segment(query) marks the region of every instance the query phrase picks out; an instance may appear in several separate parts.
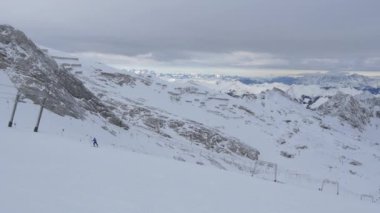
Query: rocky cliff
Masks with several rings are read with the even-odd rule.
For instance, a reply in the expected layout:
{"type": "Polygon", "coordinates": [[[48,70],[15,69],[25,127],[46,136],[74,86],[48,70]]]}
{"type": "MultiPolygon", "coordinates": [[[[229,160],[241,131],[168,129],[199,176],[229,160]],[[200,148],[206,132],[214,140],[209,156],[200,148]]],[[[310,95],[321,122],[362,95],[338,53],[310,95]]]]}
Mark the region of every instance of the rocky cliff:
{"type": "Polygon", "coordinates": [[[124,123],[114,115],[110,108],[104,104],[91,92],[84,86],[82,82],[64,68],[57,65],[57,63],[42,51],[22,32],[6,25],[0,25],[0,70],[6,72],[21,94],[25,98],[31,99],[35,104],[41,104],[46,97],[45,107],[57,114],[64,116],[66,115],[76,118],[84,119],[87,112],[98,114],[112,123],[122,127],[128,129],[128,125],[124,123]]]}

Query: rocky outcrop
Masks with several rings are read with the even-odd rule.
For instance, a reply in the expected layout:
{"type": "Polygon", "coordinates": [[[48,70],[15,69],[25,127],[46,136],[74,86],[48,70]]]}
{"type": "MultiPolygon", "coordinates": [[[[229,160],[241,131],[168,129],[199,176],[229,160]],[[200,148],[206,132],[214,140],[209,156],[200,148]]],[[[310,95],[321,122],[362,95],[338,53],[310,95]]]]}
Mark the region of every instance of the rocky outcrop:
{"type": "Polygon", "coordinates": [[[248,158],[252,160],[257,160],[260,154],[259,151],[247,145],[242,143],[237,139],[229,137],[224,136],[217,131],[206,127],[198,123],[189,121],[190,122],[184,122],[173,120],[169,121],[169,127],[171,128],[180,135],[195,143],[203,144],[207,149],[213,150],[219,153],[221,152],[229,154],[236,154],[236,155],[248,158]]]}
{"type": "Polygon", "coordinates": [[[62,67],[59,67],[55,61],[46,55],[22,32],[6,25],[0,25],[0,70],[7,72],[11,80],[16,86],[23,97],[30,99],[37,104],[41,104],[46,97],[46,108],[58,114],[63,116],[67,115],[76,118],[84,119],[86,112],[100,115],[114,124],[122,127],[128,130],[128,126],[115,116],[109,107],[104,104],[91,92],[85,87],[81,81],[62,67]]]}
{"type": "Polygon", "coordinates": [[[192,143],[213,151],[220,153],[235,155],[253,160],[258,160],[260,153],[257,149],[243,143],[239,140],[233,137],[229,137],[216,129],[191,120],[176,118],[169,114],[160,110],[141,106],[138,106],[137,103],[130,102],[128,105],[113,99],[109,99],[108,104],[119,106],[120,111],[116,110],[116,112],[129,120],[133,124],[137,126],[142,125],[146,128],[162,136],[169,138],[176,138],[173,136],[178,135],[184,138],[188,141],[192,143]]]}
{"type": "Polygon", "coordinates": [[[317,108],[320,113],[324,115],[331,115],[336,116],[342,120],[349,123],[352,127],[362,129],[370,122],[370,118],[372,114],[366,107],[362,106],[360,102],[350,95],[339,92],[333,96],[326,102],[317,108]]]}
{"type": "Polygon", "coordinates": [[[132,87],[136,86],[136,82],[138,81],[142,83],[147,86],[150,86],[152,83],[150,79],[144,78],[139,78],[128,74],[116,73],[101,72],[100,75],[101,77],[105,78],[105,79],[117,84],[120,86],[127,85],[132,87]]]}

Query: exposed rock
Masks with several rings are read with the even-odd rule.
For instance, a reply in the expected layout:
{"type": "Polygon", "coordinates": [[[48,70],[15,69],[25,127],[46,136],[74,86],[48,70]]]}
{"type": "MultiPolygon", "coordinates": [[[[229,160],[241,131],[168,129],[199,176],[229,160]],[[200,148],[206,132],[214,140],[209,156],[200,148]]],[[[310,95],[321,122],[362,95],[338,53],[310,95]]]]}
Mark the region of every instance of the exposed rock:
{"type": "Polygon", "coordinates": [[[277,143],[281,145],[285,144],[286,142],[286,140],[282,138],[280,138],[276,140],[277,143]]]}
{"type": "Polygon", "coordinates": [[[131,86],[131,87],[135,86],[137,82],[140,82],[147,86],[149,86],[152,84],[152,80],[149,78],[140,77],[134,76],[128,74],[118,73],[114,73],[102,72],[101,71],[100,76],[105,78],[105,79],[115,83],[116,84],[120,86],[127,85],[131,86]]]}
{"type": "Polygon", "coordinates": [[[255,94],[251,93],[244,93],[241,97],[242,99],[251,100],[256,100],[257,98],[257,96],[255,94]]]}
{"type": "Polygon", "coordinates": [[[236,154],[240,156],[246,157],[252,160],[257,160],[260,153],[259,151],[249,146],[242,143],[236,139],[224,136],[216,130],[209,129],[200,124],[193,122],[189,121],[188,123],[181,123],[178,121],[170,121],[182,125],[175,127],[172,125],[174,131],[175,131],[180,135],[196,143],[202,144],[208,149],[214,150],[217,152],[221,152],[231,154],[236,154]]]}
{"type": "Polygon", "coordinates": [[[226,94],[230,96],[235,98],[239,98],[240,96],[236,94],[236,90],[229,90],[226,94]]]}
{"type": "Polygon", "coordinates": [[[330,100],[318,107],[318,111],[324,115],[331,115],[336,116],[342,120],[348,122],[352,127],[362,129],[370,122],[371,112],[360,104],[360,102],[350,95],[339,92],[337,94],[330,98],[330,100]]]}
{"type": "Polygon", "coordinates": [[[281,156],[288,158],[294,158],[295,155],[293,154],[291,154],[285,151],[282,151],[280,152],[281,156]]]}
{"type": "Polygon", "coordinates": [[[349,163],[352,165],[356,166],[360,166],[363,164],[361,162],[354,160],[353,160],[349,163]]]}
{"type": "Polygon", "coordinates": [[[165,113],[154,109],[149,109],[132,104],[126,105],[115,100],[108,100],[114,105],[118,105],[123,110],[122,114],[128,115],[131,122],[142,125],[155,132],[166,137],[173,137],[167,133],[166,133],[168,129],[172,130],[179,135],[196,144],[201,145],[205,148],[220,153],[234,154],[239,156],[248,158],[252,160],[257,160],[260,154],[259,151],[243,143],[236,138],[228,137],[217,130],[203,125],[204,124],[189,120],[185,120],[175,119],[167,117],[165,113]]]}
{"type": "Polygon", "coordinates": [[[135,78],[130,75],[123,74],[119,73],[112,73],[102,72],[100,75],[103,77],[107,78],[107,79],[112,81],[117,84],[121,86],[126,85],[135,86],[136,84],[136,78],[135,78]]]}
{"type": "Polygon", "coordinates": [[[331,129],[331,127],[323,123],[320,123],[320,127],[324,129],[329,130],[331,129]]]}
{"type": "Polygon", "coordinates": [[[59,67],[55,61],[46,55],[29,39],[21,31],[17,30],[10,26],[4,25],[0,25],[0,69],[8,74],[11,80],[16,86],[21,94],[26,98],[30,99],[37,104],[41,104],[46,97],[47,99],[45,106],[47,109],[63,116],[67,115],[76,118],[84,119],[87,111],[91,113],[98,114],[118,126],[128,129],[128,126],[115,116],[110,109],[105,105],[93,94],[84,86],[82,82],[62,67],[59,67]]]}
{"type": "Polygon", "coordinates": [[[256,114],[254,112],[250,110],[246,107],[240,105],[238,108],[239,109],[240,109],[253,116],[256,114]]]}
{"type": "Polygon", "coordinates": [[[321,96],[311,97],[306,95],[302,95],[300,101],[299,99],[299,103],[304,104],[305,104],[307,109],[310,109],[311,105],[312,105],[318,101],[320,97],[321,96]]]}

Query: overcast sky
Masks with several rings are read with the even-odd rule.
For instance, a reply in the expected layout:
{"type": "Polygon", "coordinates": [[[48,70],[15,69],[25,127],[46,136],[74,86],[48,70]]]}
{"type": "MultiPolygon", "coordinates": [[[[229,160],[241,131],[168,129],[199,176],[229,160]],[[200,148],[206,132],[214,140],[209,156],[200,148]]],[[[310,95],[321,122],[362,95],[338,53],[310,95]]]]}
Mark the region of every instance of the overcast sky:
{"type": "Polygon", "coordinates": [[[228,73],[237,74],[241,71],[252,73],[265,70],[292,70],[371,71],[375,73],[380,70],[380,0],[149,0],[67,0],[63,1],[53,0],[1,0],[0,23],[9,24],[23,31],[36,42],[42,45],[65,51],[78,53],[83,56],[106,62],[121,68],[147,68],[163,71],[185,70],[196,72],[200,70],[211,72],[221,70],[228,73]]]}

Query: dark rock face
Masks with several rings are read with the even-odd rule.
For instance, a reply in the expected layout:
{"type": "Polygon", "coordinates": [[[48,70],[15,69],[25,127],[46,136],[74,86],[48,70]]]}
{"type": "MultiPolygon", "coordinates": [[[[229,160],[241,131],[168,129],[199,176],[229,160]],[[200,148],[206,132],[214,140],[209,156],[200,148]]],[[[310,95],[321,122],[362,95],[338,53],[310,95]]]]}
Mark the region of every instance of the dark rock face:
{"type": "Polygon", "coordinates": [[[281,151],[280,154],[282,156],[286,158],[294,158],[295,155],[293,154],[291,154],[285,151],[281,151]]]}
{"type": "Polygon", "coordinates": [[[101,76],[106,78],[107,79],[112,81],[120,86],[127,85],[133,86],[132,87],[136,85],[136,78],[133,77],[129,75],[117,73],[111,73],[103,72],[102,71],[101,76]]]}
{"type": "Polygon", "coordinates": [[[350,163],[351,165],[356,166],[360,166],[363,164],[361,162],[354,160],[353,159],[350,163]]]}
{"type": "Polygon", "coordinates": [[[170,121],[172,129],[180,135],[196,143],[203,144],[207,150],[208,149],[213,150],[219,153],[236,154],[248,158],[252,160],[258,160],[260,153],[259,151],[249,146],[242,143],[236,139],[227,137],[215,130],[207,128],[200,124],[190,121],[186,123],[179,121],[172,120],[170,121]],[[172,125],[176,123],[178,125],[172,125]]]}
{"type": "Polygon", "coordinates": [[[173,137],[170,135],[173,131],[194,144],[202,146],[208,150],[212,150],[218,153],[222,153],[231,154],[247,158],[253,160],[258,160],[260,153],[257,149],[243,143],[235,138],[226,136],[221,132],[213,128],[208,127],[200,123],[190,120],[182,120],[168,117],[162,112],[135,105],[133,103],[126,105],[119,102],[119,103],[114,100],[113,103],[119,106],[124,111],[119,112],[129,117],[130,121],[144,126],[154,132],[168,138],[173,137]]]}
{"type": "Polygon", "coordinates": [[[251,100],[256,100],[257,98],[257,96],[255,94],[251,93],[244,93],[241,97],[242,99],[251,100]]]}
{"type": "Polygon", "coordinates": [[[243,106],[239,106],[238,109],[240,109],[249,114],[253,116],[256,114],[247,108],[243,106]]]}
{"type": "Polygon", "coordinates": [[[311,104],[312,105],[321,98],[320,96],[312,97],[306,95],[302,95],[300,100],[299,101],[298,99],[299,103],[306,105],[306,108],[309,109],[310,109],[311,104]]]}
{"type": "Polygon", "coordinates": [[[363,105],[367,106],[368,110],[372,112],[374,118],[380,118],[380,97],[371,97],[369,98],[364,98],[360,99],[360,101],[363,105]]]}
{"type": "Polygon", "coordinates": [[[114,124],[128,129],[128,126],[115,116],[111,110],[105,105],[92,93],[84,86],[82,82],[63,68],[58,66],[54,60],[47,56],[22,32],[6,25],[0,25],[0,70],[5,71],[24,97],[30,99],[37,104],[41,104],[46,97],[47,99],[45,107],[57,114],[64,116],[67,115],[76,118],[84,119],[86,111],[100,115],[114,124]]]}
{"type": "Polygon", "coordinates": [[[330,114],[338,117],[342,120],[348,122],[352,127],[362,129],[370,122],[370,118],[372,114],[368,109],[362,106],[360,102],[350,95],[340,93],[335,94],[330,100],[318,107],[318,111],[324,114],[330,114]]]}

